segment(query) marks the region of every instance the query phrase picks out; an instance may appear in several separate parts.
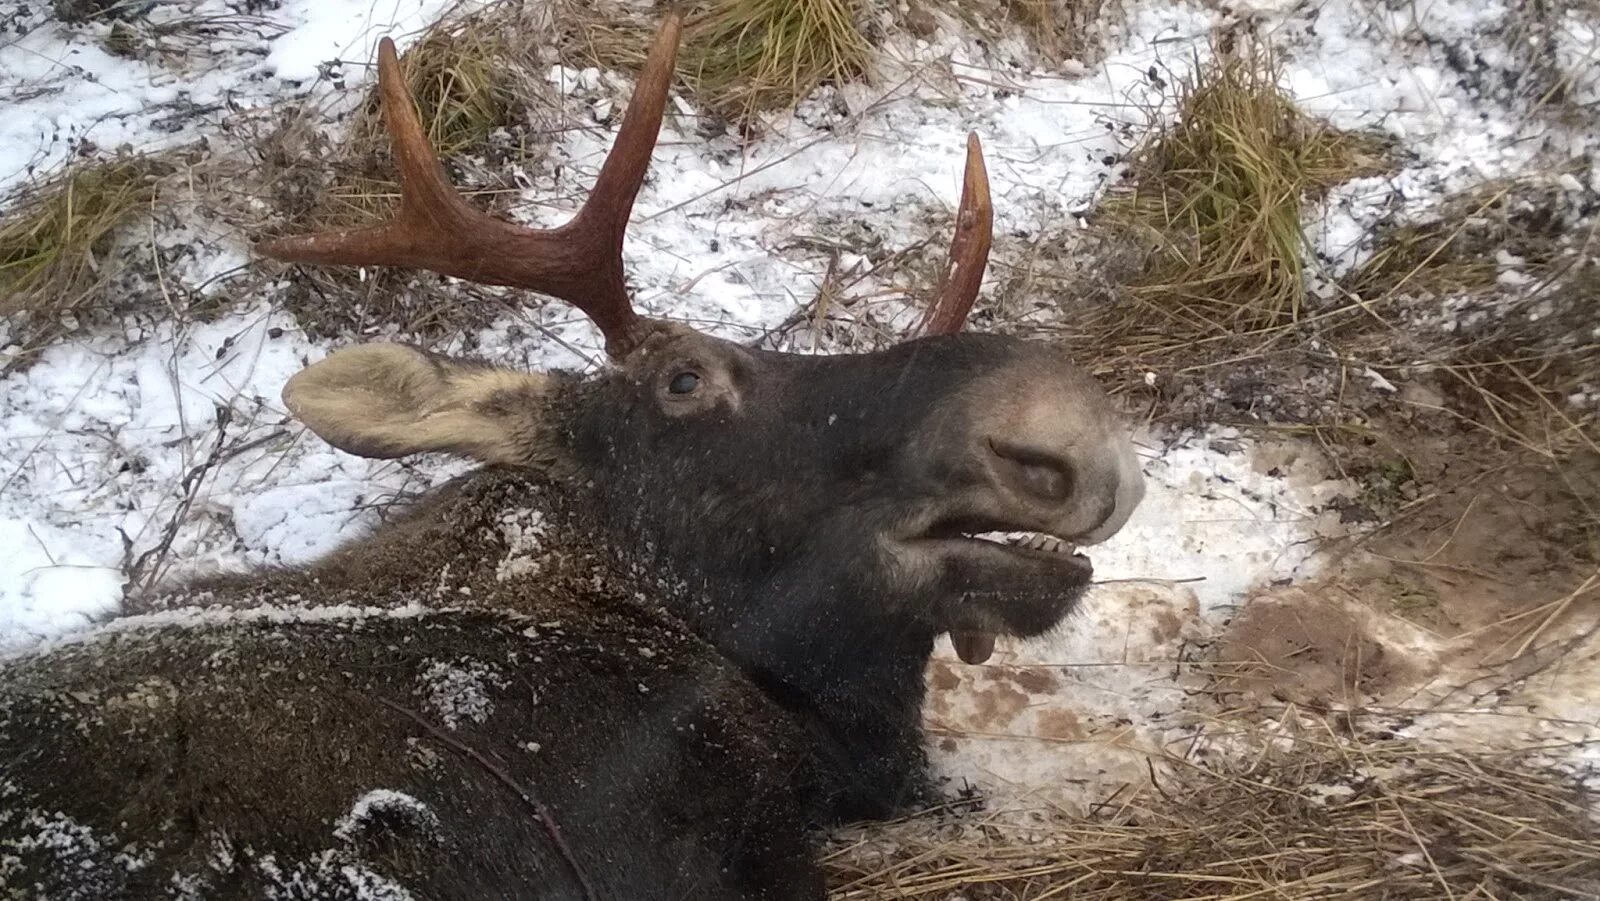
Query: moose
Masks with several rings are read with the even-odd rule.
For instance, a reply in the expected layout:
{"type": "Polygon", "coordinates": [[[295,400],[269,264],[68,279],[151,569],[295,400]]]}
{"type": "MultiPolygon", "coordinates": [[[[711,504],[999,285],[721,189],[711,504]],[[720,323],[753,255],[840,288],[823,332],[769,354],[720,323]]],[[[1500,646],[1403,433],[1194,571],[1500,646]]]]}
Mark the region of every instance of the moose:
{"type": "Polygon", "coordinates": [[[1083,548],[1117,533],[1143,495],[1142,479],[1127,431],[1094,381],[1046,343],[958,331],[976,296],[991,242],[992,214],[980,145],[972,137],[950,264],[919,337],[878,352],[815,356],[756,349],[634,312],[622,269],[622,237],[659,130],[682,24],[666,17],[590,197],[566,226],[537,231],[477,212],[452,188],[426,138],[389,41],[380,45],[379,90],[404,196],[396,218],[375,228],[273,240],[259,246],[267,256],[303,264],[406,266],[544,293],[577,305],[601,330],[612,365],[594,374],[518,372],[392,343],[343,348],[293,376],[282,393],[287,409],[333,447],[374,458],[446,452],[483,464],[312,565],[190,579],[117,620],[0,662],[0,890],[4,898],[633,899],[820,899],[826,894],[812,838],[820,825],[890,815],[937,798],[920,731],[924,670],[938,636],[948,633],[967,662],[986,660],[998,635],[1033,636],[1061,625],[1092,578],[1083,548]]]}

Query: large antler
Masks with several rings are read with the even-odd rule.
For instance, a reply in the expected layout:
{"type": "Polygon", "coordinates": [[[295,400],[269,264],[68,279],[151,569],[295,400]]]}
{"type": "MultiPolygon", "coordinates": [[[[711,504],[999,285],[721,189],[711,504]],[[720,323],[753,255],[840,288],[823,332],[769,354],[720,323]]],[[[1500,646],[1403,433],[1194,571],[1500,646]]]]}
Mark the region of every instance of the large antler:
{"type": "Polygon", "coordinates": [[[625,229],[655,145],[669,91],[681,30],[681,16],[674,12],[664,19],[637,83],[616,141],[583,208],[567,223],[554,229],[536,229],[501,221],[470,206],[449,183],[422,126],[402,74],[393,42],[385,37],[379,48],[379,91],[400,180],[402,198],[398,216],[380,226],[267,241],[258,247],[263,254],[285,261],[316,264],[377,265],[422,268],[476,282],[536,290],[566,300],[587,314],[605,336],[607,352],[615,359],[628,355],[649,331],[632,308],[625,285],[621,254],[625,229]]]}
{"type": "Polygon", "coordinates": [[[993,210],[981,145],[976,133],[969,133],[963,187],[946,271],[943,275],[935,300],[929,305],[917,331],[923,334],[954,334],[962,328],[978,294],[992,242],[993,210]]]}

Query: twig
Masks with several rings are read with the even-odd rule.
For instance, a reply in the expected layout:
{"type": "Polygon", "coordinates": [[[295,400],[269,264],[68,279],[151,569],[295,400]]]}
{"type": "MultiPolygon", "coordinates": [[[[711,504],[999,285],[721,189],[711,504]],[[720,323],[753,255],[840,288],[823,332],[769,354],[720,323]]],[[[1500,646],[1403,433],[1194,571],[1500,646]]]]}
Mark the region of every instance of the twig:
{"type": "Polygon", "coordinates": [[[163,529],[162,536],[156,546],[140,554],[127,574],[127,584],[132,587],[137,583],[137,593],[147,593],[156,582],[179,529],[186,520],[206,476],[225,459],[226,432],[233,415],[232,408],[218,404],[215,409],[216,442],[207,457],[188,472],[179,483],[183,496],[178,507],[163,529]]]}
{"type": "Polygon", "coordinates": [[[410,719],[436,739],[459,754],[476,763],[517,795],[531,810],[581,886],[584,897],[590,901],[598,901],[599,897],[573,851],[566,841],[549,809],[538,799],[483,753],[456,739],[414,711],[381,697],[376,697],[379,703],[410,719]]]}
{"type": "Polygon", "coordinates": [[[1522,643],[1512,657],[1521,657],[1549,626],[1566,612],[1577,598],[1588,592],[1590,588],[1600,581],[1600,569],[1598,569],[1576,589],[1557,604],[1555,609],[1543,620],[1522,643]]]}

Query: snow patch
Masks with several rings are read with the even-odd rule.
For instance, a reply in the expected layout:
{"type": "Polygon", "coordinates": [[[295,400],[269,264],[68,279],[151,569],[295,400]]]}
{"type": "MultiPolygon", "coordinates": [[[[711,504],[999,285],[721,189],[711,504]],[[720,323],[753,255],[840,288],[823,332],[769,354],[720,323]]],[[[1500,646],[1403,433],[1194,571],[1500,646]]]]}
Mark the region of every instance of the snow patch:
{"type": "Polygon", "coordinates": [[[29,371],[0,383],[0,650],[55,636],[113,614],[121,603],[127,569],[144,559],[142,579],[249,565],[295,565],[321,556],[374,523],[374,502],[403,491],[424,489],[460,469],[440,466],[427,475],[389,463],[340,454],[293,423],[278,396],[289,377],[327,352],[304,339],[291,318],[263,304],[197,326],[162,323],[140,336],[102,335],[50,348],[29,371]]]}
{"type": "Polygon", "coordinates": [[[506,511],[500,516],[498,524],[506,549],[505,555],[496,567],[495,580],[502,582],[519,577],[536,576],[540,569],[540,554],[547,529],[544,513],[527,507],[506,511]]]}
{"type": "MultiPolygon", "coordinates": [[[[0,651],[0,663],[33,655],[44,656],[64,648],[93,643],[114,636],[138,631],[173,628],[182,629],[206,629],[241,624],[270,623],[282,624],[340,622],[372,618],[409,619],[433,616],[451,612],[451,608],[427,607],[416,604],[408,604],[395,607],[362,607],[347,605],[300,605],[292,603],[297,597],[270,603],[264,599],[261,604],[247,607],[185,607],[148,614],[116,618],[100,625],[47,640],[0,651]]],[[[509,618],[516,618],[514,614],[504,614],[509,618]]]]}
{"type": "Polygon", "coordinates": [[[1112,585],[1122,582],[1187,585],[1208,613],[1230,607],[1247,592],[1270,581],[1314,577],[1321,564],[1314,554],[1319,540],[1344,534],[1337,515],[1326,510],[1329,501],[1353,492],[1350,484],[1301,467],[1278,473],[1256,453],[1257,445],[1230,428],[1187,435],[1156,451],[1154,437],[1143,437],[1147,496],[1121,532],[1103,544],[1087,550],[1095,566],[1097,585],[1112,585]]]}
{"type": "Polygon", "coordinates": [[[331,849],[318,852],[303,861],[281,862],[271,855],[263,855],[254,861],[257,868],[269,881],[266,898],[295,901],[299,899],[349,895],[358,901],[413,901],[414,896],[398,883],[379,874],[364,864],[340,852],[331,849]]]}
{"type": "Polygon", "coordinates": [[[346,81],[360,81],[381,37],[393,36],[403,49],[455,0],[281,0],[260,13],[243,12],[226,0],[167,0],[151,5],[152,23],[214,22],[216,37],[211,43],[185,38],[188,54],[149,53],[134,59],[111,54],[104,46],[112,26],[109,20],[70,26],[54,18],[49,3],[34,4],[36,11],[12,23],[18,32],[0,48],[0,70],[8,95],[6,116],[0,118],[0,197],[34,174],[55,168],[85,148],[129,146],[142,152],[166,149],[217,135],[226,117],[265,107],[292,96],[311,96],[352,103],[346,81]]]}
{"type": "Polygon", "coordinates": [[[439,827],[439,820],[429,806],[409,794],[390,789],[375,789],[359,797],[352,805],[348,813],[335,823],[334,836],[343,841],[353,841],[376,820],[401,820],[418,829],[436,833],[439,827]]]}
{"type": "Polygon", "coordinates": [[[495,667],[465,657],[455,662],[429,661],[418,678],[419,686],[417,690],[427,706],[443,723],[448,729],[457,730],[464,722],[485,723],[494,710],[490,690],[506,687],[510,682],[495,667]]]}

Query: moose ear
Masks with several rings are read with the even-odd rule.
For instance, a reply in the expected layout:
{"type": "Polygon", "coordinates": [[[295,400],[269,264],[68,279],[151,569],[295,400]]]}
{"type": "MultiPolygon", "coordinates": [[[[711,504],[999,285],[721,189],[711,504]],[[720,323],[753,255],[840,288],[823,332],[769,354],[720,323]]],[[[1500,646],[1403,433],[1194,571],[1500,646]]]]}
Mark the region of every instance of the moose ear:
{"type": "Polygon", "coordinates": [[[446,452],[467,455],[485,463],[515,465],[528,463],[539,454],[531,445],[538,430],[528,428],[530,417],[537,416],[550,383],[545,376],[459,362],[403,344],[373,344],[342,349],[296,374],[286,384],[281,395],[289,411],[330,444],[349,453],[372,458],[394,458],[422,452],[446,452]]]}

